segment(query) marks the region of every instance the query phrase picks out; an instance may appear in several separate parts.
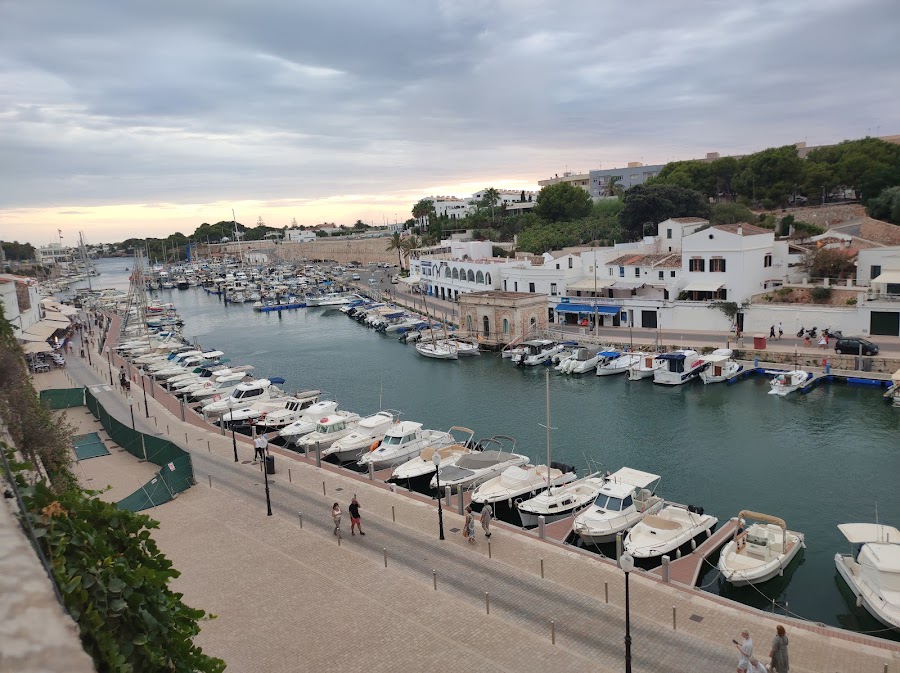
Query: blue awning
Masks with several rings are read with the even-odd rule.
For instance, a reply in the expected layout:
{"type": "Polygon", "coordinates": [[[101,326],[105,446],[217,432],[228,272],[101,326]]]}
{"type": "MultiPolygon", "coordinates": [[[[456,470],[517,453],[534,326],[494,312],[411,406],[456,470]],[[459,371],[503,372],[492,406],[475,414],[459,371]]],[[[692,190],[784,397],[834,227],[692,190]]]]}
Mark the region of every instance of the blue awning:
{"type": "Polygon", "coordinates": [[[555,311],[559,313],[582,313],[610,315],[614,315],[620,313],[621,307],[604,305],[599,305],[595,306],[582,304],[566,303],[561,303],[556,306],[555,311]]]}

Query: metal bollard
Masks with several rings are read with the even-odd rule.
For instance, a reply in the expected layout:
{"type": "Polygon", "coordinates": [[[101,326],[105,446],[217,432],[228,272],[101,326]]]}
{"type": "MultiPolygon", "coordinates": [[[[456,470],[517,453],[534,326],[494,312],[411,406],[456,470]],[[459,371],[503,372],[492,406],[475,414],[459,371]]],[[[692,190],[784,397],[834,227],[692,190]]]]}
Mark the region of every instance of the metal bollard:
{"type": "Polygon", "coordinates": [[[292,479],[291,468],[288,468],[289,482],[290,483],[292,483],[292,479]]]}
{"type": "Polygon", "coordinates": [[[609,598],[608,581],[604,582],[605,602],[607,605],[609,602],[609,598]]]}
{"type": "Polygon", "coordinates": [[[670,580],[670,557],[667,555],[663,555],[661,560],[663,565],[661,567],[662,581],[667,584],[670,580]]]}
{"type": "Polygon", "coordinates": [[[445,505],[448,509],[451,505],[451,492],[452,490],[450,486],[446,486],[445,489],[445,498],[446,502],[445,505]]]}
{"type": "Polygon", "coordinates": [[[622,533],[620,532],[616,534],[616,555],[615,559],[617,563],[621,557],[623,552],[623,542],[622,533]]]}
{"type": "Polygon", "coordinates": [[[337,540],[339,548],[341,545],[341,538],[340,531],[338,531],[337,540]]]}
{"type": "Polygon", "coordinates": [[[490,615],[490,608],[489,593],[485,591],[485,598],[486,614],[490,615]]]}
{"type": "Polygon", "coordinates": [[[546,520],[544,516],[540,515],[538,518],[538,535],[539,539],[545,539],[545,526],[546,520]]]}
{"type": "Polygon", "coordinates": [[[551,619],[550,625],[551,623],[551,644],[555,645],[556,638],[555,637],[555,621],[551,619]]]}
{"type": "Polygon", "coordinates": [[[309,457],[309,444],[305,442],[304,447],[304,456],[308,461],[309,457]]]}
{"type": "Polygon", "coordinates": [[[322,482],[323,488],[323,495],[327,495],[326,490],[325,481],[322,482]]]}
{"type": "Polygon", "coordinates": [[[208,452],[212,453],[211,452],[211,447],[210,442],[211,441],[207,440],[208,448],[208,452]]]}
{"type": "Polygon", "coordinates": [[[225,431],[224,424],[222,424],[218,427],[220,427],[220,435],[224,436],[225,435],[225,431]]]}
{"type": "Polygon", "coordinates": [[[677,616],[676,607],[672,605],[672,618],[673,630],[677,630],[677,616]]]}
{"type": "Polygon", "coordinates": [[[188,443],[189,443],[188,434],[189,433],[185,432],[185,442],[188,443]]]}
{"type": "MultiPolygon", "coordinates": [[[[463,516],[464,512],[464,494],[463,489],[459,489],[458,492],[457,504],[458,514],[463,516]]],[[[448,500],[448,506],[449,504],[449,498],[448,500]]]]}
{"type": "Polygon", "coordinates": [[[432,571],[433,577],[433,587],[436,592],[437,589],[437,583],[436,574],[436,570],[434,570],[432,571]]]}
{"type": "Polygon", "coordinates": [[[185,419],[185,404],[183,399],[180,400],[180,404],[181,420],[184,421],[185,419]]]}
{"type": "Polygon", "coordinates": [[[299,511],[298,509],[298,516],[301,530],[303,527],[303,522],[302,511],[299,511]]]}
{"type": "Polygon", "coordinates": [[[157,419],[154,415],[154,424],[156,428],[158,425],[157,419]]]}
{"type": "Polygon", "coordinates": [[[316,464],[317,468],[321,468],[321,449],[320,442],[316,441],[316,464]]]}
{"type": "Polygon", "coordinates": [[[543,578],[545,577],[544,570],[544,560],[542,557],[540,560],[540,565],[541,577],[543,578]]]}
{"type": "Polygon", "coordinates": [[[211,476],[212,475],[208,474],[209,486],[211,489],[212,485],[211,480],[211,476]]]}
{"type": "Polygon", "coordinates": [[[396,522],[395,510],[395,506],[393,505],[391,506],[392,512],[392,521],[395,522],[396,522]]]}
{"type": "Polygon", "coordinates": [[[166,430],[166,434],[169,435],[170,433],[169,425],[167,423],[166,430]]]}
{"type": "Polygon", "coordinates": [[[368,465],[368,476],[370,481],[374,481],[374,463],[370,462],[368,465]]]}
{"type": "Polygon", "coordinates": [[[489,559],[492,558],[491,543],[492,542],[488,541],[488,555],[489,559]]]}
{"type": "Polygon", "coordinates": [[[384,567],[387,568],[387,552],[386,548],[383,548],[384,567]]]}

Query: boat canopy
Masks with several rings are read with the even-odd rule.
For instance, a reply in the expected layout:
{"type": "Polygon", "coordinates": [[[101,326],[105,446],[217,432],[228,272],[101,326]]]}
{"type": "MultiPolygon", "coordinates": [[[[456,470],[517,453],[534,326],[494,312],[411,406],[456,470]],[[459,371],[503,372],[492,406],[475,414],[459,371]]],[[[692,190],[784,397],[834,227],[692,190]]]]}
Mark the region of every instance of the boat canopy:
{"type": "Polygon", "coordinates": [[[748,510],[741,510],[738,516],[739,519],[750,519],[773,524],[779,526],[782,530],[786,531],[787,529],[785,521],[783,519],[769,515],[748,510]]]}
{"type": "Polygon", "coordinates": [[[667,353],[661,354],[656,356],[656,359],[661,360],[684,360],[686,357],[686,353],[682,351],[675,351],[677,352],[667,353]]]}
{"type": "Polygon", "coordinates": [[[645,488],[651,484],[661,479],[661,476],[626,467],[624,467],[607,477],[608,481],[628,484],[640,488],[645,488]]]}
{"type": "Polygon", "coordinates": [[[284,384],[286,380],[281,377],[273,377],[268,381],[273,384],[284,384]]]}
{"type": "Polygon", "coordinates": [[[580,304],[568,303],[561,303],[556,306],[555,311],[559,313],[580,313],[607,315],[615,315],[619,313],[622,307],[617,306],[580,304]]]}
{"type": "Polygon", "coordinates": [[[713,353],[713,354],[702,356],[703,363],[718,363],[725,362],[732,359],[733,355],[729,355],[719,354],[713,353]]]}
{"type": "Polygon", "coordinates": [[[621,354],[617,351],[603,351],[597,354],[604,358],[618,358],[621,354]]]}
{"type": "Polygon", "coordinates": [[[880,524],[862,523],[851,523],[847,524],[839,524],[838,528],[848,541],[852,544],[876,543],[880,542],[885,543],[891,542],[900,544],[900,531],[895,527],[880,524]]]}

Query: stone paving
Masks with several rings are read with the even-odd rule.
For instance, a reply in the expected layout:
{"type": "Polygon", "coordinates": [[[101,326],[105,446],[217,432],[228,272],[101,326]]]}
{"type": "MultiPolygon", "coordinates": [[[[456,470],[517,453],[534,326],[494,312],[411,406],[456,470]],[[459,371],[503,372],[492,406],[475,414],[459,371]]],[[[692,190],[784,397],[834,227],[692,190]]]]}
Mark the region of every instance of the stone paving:
{"type": "MultiPolygon", "coordinates": [[[[240,443],[241,463],[233,463],[231,439],[177,420],[151,399],[149,412],[170,426],[175,442],[186,432],[198,485],[151,513],[163,523],[156,537],[183,574],[175,586],[190,602],[220,615],[205,626],[199,642],[237,671],[260,667],[275,670],[346,670],[351,667],[393,671],[476,667],[494,670],[622,670],[624,655],[623,575],[612,563],[498,524],[489,554],[484,538],[469,546],[460,535],[461,516],[445,509],[446,541],[438,542],[436,509],[427,499],[390,491],[383,485],[327,467],[319,468],[276,450],[278,473],[270,479],[274,516],[266,517],[261,472],[249,462],[253,450],[240,443]],[[331,532],[329,508],[336,499],[345,508],[353,492],[361,499],[366,538],[345,536],[339,548],[331,532]],[[308,604],[316,605],[312,620],[294,616],[308,604]],[[551,619],[556,622],[557,645],[549,645],[551,619]],[[485,615],[484,594],[490,592],[490,615],[485,615]],[[437,570],[438,592],[432,589],[432,569],[437,570]],[[389,568],[383,567],[383,548],[388,548],[389,568]],[[540,559],[544,560],[545,580],[540,577],[540,559]]],[[[900,669],[900,645],[779,617],[634,573],[630,579],[635,671],[722,671],[734,669],[733,637],[745,626],[754,634],[759,652],[766,655],[775,624],[785,624],[791,635],[792,671],[882,672],[885,664],[900,669]],[[672,628],[672,607],[677,609],[677,631],[672,628]]],[[[112,414],[124,420],[129,412],[119,392],[100,387],[95,391],[112,414]]],[[[90,384],[103,380],[84,363],[74,362],[70,372],[90,384]]],[[[139,429],[155,431],[154,425],[140,418],[139,429]]]]}

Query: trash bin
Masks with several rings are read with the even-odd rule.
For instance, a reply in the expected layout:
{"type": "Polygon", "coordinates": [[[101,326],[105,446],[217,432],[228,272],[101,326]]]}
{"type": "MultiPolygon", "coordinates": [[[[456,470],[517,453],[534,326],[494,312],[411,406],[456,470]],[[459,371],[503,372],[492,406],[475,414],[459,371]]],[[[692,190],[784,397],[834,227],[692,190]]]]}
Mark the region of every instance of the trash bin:
{"type": "Polygon", "coordinates": [[[757,335],[753,337],[754,349],[759,350],[765,350],[767,343],[767,339],[765,335],[757,335]]]}
{"type": "Polygon", "coordinates": [[[275,467],[274,456],[268,454],[265,458],[266,473],[271,475],[275,473],[275,467]]]}

